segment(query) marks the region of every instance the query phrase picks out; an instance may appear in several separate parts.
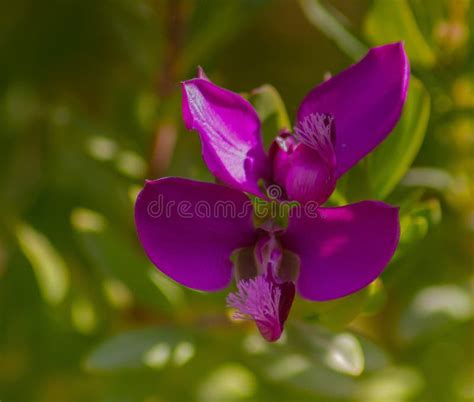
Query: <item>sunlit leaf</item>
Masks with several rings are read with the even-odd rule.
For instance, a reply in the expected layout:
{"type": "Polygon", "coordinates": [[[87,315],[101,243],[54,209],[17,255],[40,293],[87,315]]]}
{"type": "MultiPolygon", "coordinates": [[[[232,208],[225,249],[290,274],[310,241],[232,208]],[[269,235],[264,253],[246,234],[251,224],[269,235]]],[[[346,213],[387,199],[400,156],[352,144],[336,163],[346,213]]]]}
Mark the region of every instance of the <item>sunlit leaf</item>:
{"type": "Polygon", "coordinates": [[[107,223],[105,219],[102,215],[90,210],[83,208],[75,208],[71,214],[71,222],[74,228],[80,231],[85,232],[101,232],[105,230],[107,223]]]}
{"type": "Polygon", "coordinates": [[[121,281],[117,279],[110,277],[112,278],[105,278],[103,282],[103,287],[105,295],[110,304],[119,309],[124,309],[131,306],[133,302],[133,296],[129,288],[121,281]]]}
{"type": "Polygon", "coordinates": [[[125,370],[150,369],[161,369],[169,365],[182,365],[189,361],[194,354],[194,348],[192,340],[190,336],[184,332],[170,328],[154,327],[121,333],[107,340],[98,346],[88,357],[84,363],[85,368],[90,371],[97,372],[112,372],[125,370]],[[183,345],[186,349],[183,353],[183,345]]]}
{"type": "Polygon", "coordinates": [[[333,333],[319,326],[294,321],[287,324],[285,335],[280,341],[275,344],[266,343],[256,336],[250,336],[245,340],[244,347],[249,354],[249,363],[265,377],[280,384],[284,384],[315,395],[321,395],[334,398],[348,398],[356,392],[358,383],[355,379],[365,370],[367,357],[367,369],[374,370],[379,369],[387,364],[386,355],[370,342],[349,332],[339,333],[333,333]]]}
{"type": "Polygon", "coordinates": [[[72,304],[71,309],[71,319],[74,326],[78,331],[84,334],[91,334],[96,328],[98,323],[97,320],[97,316],[95,311],[94,306],[89,300],[84,297],[80,297],[75,299],[72,304]]]}
{"type": "Polygon", "coordinates": [[[111,139],[103,136],[93,136],[87,140],[86,146],[88,154],[95,159],[102,161],[107,161],[113,159],[117,153],[118,147],[117,143],[111,139]]]}
{"type": "Polygon", "coordinates": [[[118,154],[116,160],[116,166],[119,171],[126,176],[132,178],[136,178],[140,179],[145,177],[146,169],[146,164],[142,157],[135,153],[130,151],[123,151],[118,154]]]}
{"type": "Polygon", "coordinates": [[[379,402],[383,401],[389,402],[408,401],[420,391],[423,385],[423,379],[418,371],[409,367],[389,367],[385,369],[375,372],[369,377],[361,382],[356,393],[357,400],[361,402],[379,402]]]}
{"type": "Polygon", "coordinates": [[[48,238],[27,224],[23,223],[16,227],[16,233],[20,247],[32,266],[37,279],[39,288],[46,302],[52,305],[56,305],[62,302],[66,295],[69,289],[69,272],[65,262],[48,238]]]}
{"type": "Polygon", "coordinates": [[[337,335],[331,340],[325,357],[325,361],[327,365],[336,371],[347,374],[356,376],[361,374],[364,369],[364,364],[365,364],[363,352],[359,342],[354,336],[348,333],[342,333],[344,334],[337,335]]]}
{"type": "Polygon", "coordinates": [[[305,350],[305,355],[315,361],[322,361],[331,369],[341,373],[353,376],[358,376],[363,372],[365,364],[364,355],[359,341],[355,336],[348,332],[334,334],[322,328],[302,323],[298,323],[294,327],[290,327],[288,331],[288,344],[294,348],[301,348],[301,351],[305,350]]]}
{"type": "Polygon", "coordinates": [[[450,173],[443,169],[432,167],[417,167],[409,169],[409,170],[403,179],[402,184],[409,187],[424,187],[434,189],[443,192],[447,191],[454,183],[454,178],[450,173]]]}
{"type": "Polygon", "coordinates": [[[217,402],[226,401],[231,402],[243,400],[247,400],[255,394],[257,387],[257,382],[253,373],[246,368],[238,364],[232,363],[227,363],[210,372],[208,376],[200,386],[198,392],[199,400],[205,402],[217,402]]]}
{"type": "Polygon", "coordinates": [[[261,372],[264,377],[273,382],[280,385],[286,385],[313,395],[320,395],[332,398],[348,398],[352,396],[357,389],[357,383],[354,378],[332,370],[319,361],[313,361],[307,357],[306,352],[296,353],[282,353],[276,350],[258,355],[258,358],[253,363],[257,371],[261,372]]]}

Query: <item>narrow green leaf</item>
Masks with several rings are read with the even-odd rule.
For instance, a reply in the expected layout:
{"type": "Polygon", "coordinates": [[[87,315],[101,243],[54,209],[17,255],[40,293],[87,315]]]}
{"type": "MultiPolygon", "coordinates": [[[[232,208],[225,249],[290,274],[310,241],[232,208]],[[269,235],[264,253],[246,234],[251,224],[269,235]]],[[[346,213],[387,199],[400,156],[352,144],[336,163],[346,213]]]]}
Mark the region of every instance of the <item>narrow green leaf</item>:
{"type": "Polygon", "coordinates": [[[442,192],[446,192],[453,186],[455,181],[453,176],[446,170],[433,167],[417,167],[409,169],[402,182],[403,185],[409,187],[424,187],[433,189],[442,192]]]}
{"type": "Polygon", "coordinates": [[[334,15],[325,8],[319,0],[299,0],[304,13],[310,22],[318,28],[328,37],[333,40],[338,47],[346,54],[356,61],[363,56],[367,51],[367,47],[350,32],[334,15]]]}
{"type": "Polygon", "coordinates": [[[335,334],[322,328],[302,323],[299,323],[288,329],[289,336],[293,343],[294,347],[305,349],[307,356],[317,361],[323,361],[325,365],[333,370],[347,375],[358,376],[363,372],[365,363],[363,350],[359,341],[354,335],[348,332],[339,333],[335,334]]]}
{"type": "Polygon", "coordinates": [[[430,199],[425,201],[416,203],[410,210],[401,217],[400,222],[401,232],[399,245],[395,257],[397,258],[403,255],[417,243],[425,237],[431,227],[439,223],[441,219],[442,214],[440,205],[438,199],[430,199]]]}
{"type": "Polygon", "coordinates": [[[253,90],[251,94],[255,97],[254,102],[257,110],[262,120],[264,120],[274,113],[276,115],[277,123],[280,128],[290,128],[290,123],[285,106],[279,93],[272,85],[265,84],[253,90]]]}
{"type": "Polygon", "coordinates": [[[253,90],[250,94],[249,100],[251,101],[257,111],[262,122],[262,129],[265,146],[268,147],[281,129],[291,129],[291,124],[283,101],[277,90],[272,86],[268,84],[265,84],[253,90]]]}
{"type": "Polygon", "coordinates": [[[16,234],[21,249],[29,261],[33,269],[38,282],[40,291],[46,302],[52,305],[56,305],[62,302],[66,295],[69,289],[69,273],[64,260],[54,247],[47,237],[30,226],[22,222],[16,229],[16,234]]]}
{"type": "Polygon", "coordinates": [[[111,278],[118,280],[130,288],[132,294],[141,302],[160,309],[174,307],[178,305],[184,301],[184,293],[182,289],[156,270],[148,261],[144,253],[137,247],[133,247],[129,240],[108,224],[105,217],[93,211],[78,208],[71,214],[71,220],[81,249],[93,265],[101,271],[107,282],[111,278]]]}
{"type": "Polygon", "coordinates": [[[387,197],[403,177],[411,165],[417,154],[420,148],[424,138],[430,114],[430,98],[428,93],[420,81],[412,77],[409,89],[407,101],[402,116],[395,129],[383,143],[378,146],[368,158],[368,171],[370,186],[372,193],[372,197],[379,199],[383,199],[387,197]]]}
{"type": "Polygon", "coordinates": [[[342,333],[334,337],[330,343],[327,353],[325,357],[326,364],[334,370],[346,374],[357,376],[361,374],[364,369],[364,355],[360,344],[356,337],[348,333],[342,333]]]}
{"type": "Polygon", "coordinates": [[[432,66],[435,62],[435,55],[421,33],[414,16],[407,1],[405,0],[390,1],[382,0],[375,0],[365,20],[365,31],[368,38],[376,45],[404,40],[407,53],[411,62],[415,64],[419,64],[428,67],[432,66]]]}
{"type": "Polygon", "coordinates": [[[192,358],[194,354],[194,345],[190,337],[185,333],[176,329],[158,327],[154,327],[121,333],[107,340],[98,346],[87,358],[84,363],[85,368],[89,371],[96,372],[110,372],[151,368],[157,370],[171,364],[176,366],[180,366],[184,364],[192,358]]]}
{"type": "Polygon", "coordinates": [[[418,337],[440,329],[456,322],[465,322],[472,318],[474,314],[474,309],[468,288],[467,286],[460,286],[452,284],[442,284],[442,285],[426,287],[419,291],[408,308],[402,315],[399,325],[400,335],[406,340],[413,340],[418,337]]]}

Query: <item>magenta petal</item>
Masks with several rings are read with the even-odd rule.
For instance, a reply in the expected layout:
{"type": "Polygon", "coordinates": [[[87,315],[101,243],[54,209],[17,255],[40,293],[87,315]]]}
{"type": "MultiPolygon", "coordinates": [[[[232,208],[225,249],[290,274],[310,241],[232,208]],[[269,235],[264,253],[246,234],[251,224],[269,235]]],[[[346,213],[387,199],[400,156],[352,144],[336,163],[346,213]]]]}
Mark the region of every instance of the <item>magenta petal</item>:
{"type": "Polygon", "coordinates": [[[198,182],[179,178],[164,178],[153,181],[148,181],[138,197],[135,206],[135,219],[138,235],[142,245],[151,261],[164,273],[176,281],[190,288],[207,291],[214,291],[226,287],[231,280],[232,264],[229,257],[235,249],[255,244],[256,237],[252,222],[252,209],[248,198],[239,191],[215,184],[198,182]]]}
{"type": "Polygon", "coordinates": [[[268,179],[270,174],[270,169],[267,156],[264,150],[260,130],[261,125],[258,115],[249,102],[239,95],[217,86],[206,79],[196,78],[182,83],[183,93],[182,107],[184,121],[187,129],[197,131],[201,137],[203,157],[209,169],[216,177],[229,186],[257,195],[261,195],[258,185],[259,178],[268,179]]]}
{"type": "Polygon", "coordinates": [[[337,177],[339,177],[382,142],[394,127],[400,117],[407,93],[410,72],[409,63],[402,43],[396,43],[371,49],[363,59],[349,68],[314,88],[303,100],[298,111],[297,124],[302,121],[308,116],[315,113],[329,113],[334,116],[337,127],[336,143],[337,177]]]}
{"type": "Polygon", "coordinates": [[[377,201],[364,201],[347,206],[335,208],[320,208],[318,217],[310,217],[303,215],[290,217],[289,225],[282,239],[283,246],[298,255],[301,263],[299,276],[297,282],[297,289],[303,297],[310,300],[323,301],[342,297],[359,290],[369,284],[381,274],[395,252],[399,238],[399,223],[398,208],[377,201]]]}

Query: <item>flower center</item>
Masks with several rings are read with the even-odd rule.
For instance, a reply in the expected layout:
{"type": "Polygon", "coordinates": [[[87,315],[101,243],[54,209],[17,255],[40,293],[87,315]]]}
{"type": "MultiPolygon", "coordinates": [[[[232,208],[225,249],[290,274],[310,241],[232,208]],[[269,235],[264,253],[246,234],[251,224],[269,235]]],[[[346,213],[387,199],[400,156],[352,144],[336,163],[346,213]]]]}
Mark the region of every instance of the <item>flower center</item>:
{"type": "Polygon", "coordinates": [[[335,152],[334,148],[335,136],[334,118],[332,115],[323,113],[312,113],[307,116],[294,127],[294,137],[300,142],[317,151],[324,160],[331,166],[335,166],[335,152]]]}
{"type": "Polygon", "coordinates": [[[260,275],[252,279],[240,280],[237,285],[237,292],[228,294],[227,301],[228,306],[238,310],[234,313],[234,319],[251,320],[255,321],[263,337],[269,341],[275,341],[280,337],[282,330],[282,326],[280,323],[280,317],[279,310],[281,295],[281,289],[265,275],[260,275]]]}
{"type": "Polygon", "coordinates": [[[293,254],[282,249],[278,241],[272,233],[260,238],[253,249],[248,248],[238,251],[235,266],[236,274],[239,279],[237,283],[237,292],[228,294],[227,305],[237,310],[232,318],[244,320],[254,320],[260,332],[265,339],[271,342],[276,341],[280,337],[294,298],[295,290],[295,283],[299,262],[294,259],[288,258],[288,254],[293,254]],[[243,269],[242,265],[247,266],[252,269],[243,269]],[[249,258],[251,250],[254,258],[249,258]],[[252,276],[248,275],[252,272],[256,273],[252,276]]]}

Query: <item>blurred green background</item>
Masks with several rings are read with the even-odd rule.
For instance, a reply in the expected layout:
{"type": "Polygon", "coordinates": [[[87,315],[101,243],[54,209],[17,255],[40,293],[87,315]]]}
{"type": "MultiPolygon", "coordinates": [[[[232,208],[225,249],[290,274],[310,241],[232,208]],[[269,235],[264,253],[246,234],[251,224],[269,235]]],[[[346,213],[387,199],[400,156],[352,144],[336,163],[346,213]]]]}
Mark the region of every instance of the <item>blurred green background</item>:
{"type": "Polygon", "coordinates": [[[326,2],[314,0],[18,0],[0,5],[0,402],[159,402],[178,401],[219,402],[252,401],[465,402],[474,400],[473,317],[474,149],[474,52],[473,46],[474,6],[470,0],[341,0],[326,2]],[[337,73],[361,57],[369,46],[403,40],[412,65],[410,94],[402,119],[387,142],[345,176],[330,203],[342,204],[360,199],[382,199],[401,206],[402,235],[398,253],[382,277],[365,290],[335,302],[309,303],[298,300],[292,311],[283,340],[275,345],[264,344],[251,325],[232,323],[225,308],[225,293],[207,294],[190,291],[168,280],[149,264],[137,241],[133,220],[133,202],[145,178],[173,175],[212,181],[201,159],[198,135],[186,132],[181,121],[179,81],[192,77],[200,64],[215,83],[248,94],[263,119],[265,139],[271,138],[287,119],[278,92],[292,121],[300,99],[328,73],[337,73]]]}

